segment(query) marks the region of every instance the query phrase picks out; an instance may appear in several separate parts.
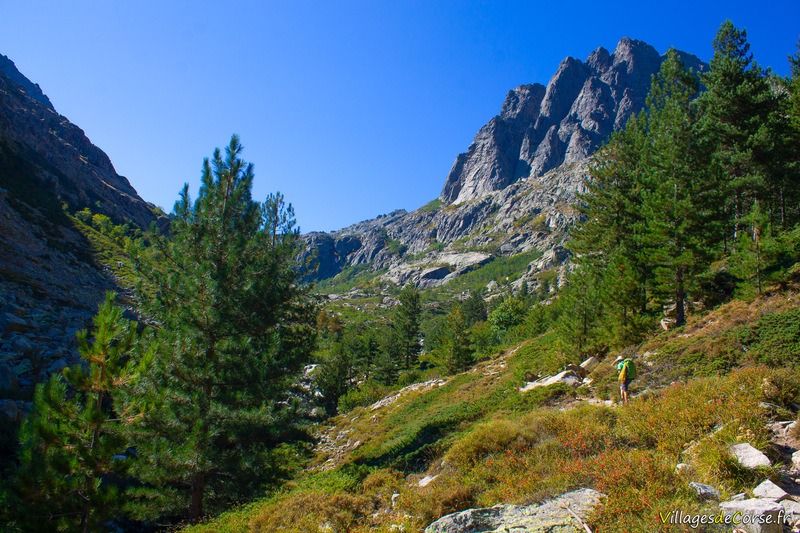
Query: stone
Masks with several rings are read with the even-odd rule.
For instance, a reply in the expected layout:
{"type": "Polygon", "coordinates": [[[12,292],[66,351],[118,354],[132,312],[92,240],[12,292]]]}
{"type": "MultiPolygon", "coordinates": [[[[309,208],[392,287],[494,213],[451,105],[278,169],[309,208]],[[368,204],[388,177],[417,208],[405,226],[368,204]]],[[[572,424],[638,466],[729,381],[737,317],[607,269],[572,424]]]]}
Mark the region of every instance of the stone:
{"type": "Polygon", "coordinates": [[[737,460],[741,466],[750,469],[761,467],[766,467],[771,466],[771,462],[766,455],[748,443],[741,443],[730,446],[730,451],[737,460]]]}
{"type": "Polygon", "coordinates": [[[692,473],[693,469],[690,464],[684,463],[679,463],[678,465],[677,463],[675,470],[676,474],[682,475],[686,475],[692,473]]]}
{"type": "Polygon", "coordinates": [[[499,505],[489,508],[481,508],[469,509],[441,517],[426,528],[425,533],[505,532],[509,531],[578,533],[585,531],[584,522],[592,511],[604,501],[605,495],[592,489],[583,488],[560,495],[551,500],[531,505],[499,505]]]}
{"type": "Polygon", "coordinates": [[[520,392],[527,392],[539,387],[543,387],[560,383],[575,387],[579,386],[583,380],[576,372],[569,370],[565,370],[555,375],[542,378],[533,382],[529,382],[519,389],[520,392]]]}
{"type": "Polygon", "coordinates": [[[786,499],[780,502],[781,506],[785,509],[786,517],[791,521],[789,522],[795,523],[800,520],[800,503],[794,500],[786,499]]]}
{"type": "Polygon", "coordinates": [[[794,470],[800,471],[800,450],[796,451],[792,454],[792,466],[794,470]]]}
{"type": "Polygon", "coordinates": [[[771,481],[766,479],[753,490],[753,495],[760,498],[772,499],[773,500],[778,501],[788,496],[788,493],[771,481]]]}
{"type": "Polygon", "coordinates": [[[720,503],[720,508],[726,516],[738,516],[742,517],[741,523],[736,527],[747,533],[781,533],[783,529],[779,519],[783,513],[783,507],[778,503],[772,500],[759,498],[752,498],[738,501],[728,501],[720,503]]]}
{"type": "Polygon", "coordinates": [[[439,476],[437,475],[428,475],[420,479],[418,483],[418,487],[425,487],[427,486],[439,476]]]}
{"type": "Polygon", "coordinates": [[[592,372],[596,368],[599,363],[598,357],[592,356],[582,362],[580,365],[585,371],[587,374],[592,372]]]}
{"type": "Polygon", "coordinates": [[[742,501],[746,499],[747,499],[747,497],[746,493],[738,493],[732,497],[731,496],[730,501],[742,501]]]}
{"type": "Polygon", "coordinates": [[[688,484],[696,493],[701,500],[720,500],[720,494],[718,490],[714,487],[709,485],[693,481],[688,484]]]}
{"type": "Polygon", "coordinates": [[[400,494],[395,492],[395,493],[392,494],[391,499],[391,505],[393,509],[395,508],[400,496],[400,494]]]}
{"type": "Polygon", "coordinates": [[[2,415],[6,418],[15,422],[18,418],[20,413],[16,401],[7,399],[2,399],[0,402],[0,415],[2,415]]]}

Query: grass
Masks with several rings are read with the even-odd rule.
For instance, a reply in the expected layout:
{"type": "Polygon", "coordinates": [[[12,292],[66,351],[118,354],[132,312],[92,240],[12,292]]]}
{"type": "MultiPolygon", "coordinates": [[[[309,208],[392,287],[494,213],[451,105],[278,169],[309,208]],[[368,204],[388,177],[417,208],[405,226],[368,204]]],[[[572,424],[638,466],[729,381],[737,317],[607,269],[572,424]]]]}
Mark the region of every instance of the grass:
{"type": "MultiPolygon", "coordinates": [[[[699,501],[687,482],[698,481],[716,486],[724,497],[750,490],[763,479],[776,477],[775,467],[752,471],[740,468],[727,451],[733,443],[747,442],[771,455],[766,424],[775,416],[797,418],[796,405],[800,400],[800,376],[787,356],[794,353],[796,310],[800,305],[794,292],[766,296],[750,302],[732,302],[702,316],[694,316],[686,327],[656,335],[637,350],[651,352],[647,359],[641,358],[635,392],[654,387],[625,406],[609,406],[581,401],[577,393],[613,398],[615,374],[608,356],[592,374],[592,390],[553,386],[520,393],[517,388],[532,374],[551,374],[579,356],[561,350],[548,333],[506,349],[464,373],[451,377],[444,386],[406,393],[390,405],[374,411],[360,406],[331,420],[327,431],[360,442],[334,459],[332,471],[308,470],[278,493],[218,518],[191,531],[393,531],[402,526],[407,531],[420,531],[439,516],[471,507],[534,502],[580,487],[592,487],[608,495],[606,502],[588,519],[593,531],[669,531],[660,516],[678,508],[687,513],[715,512],[716,504],[699,501]],[[761,353],[781,353],[780,364],[760,365],[761,353]],[[691,475],[675,473],[675,465],[680,462],[691,464],[691,475]],[[416,482],[424,476],[436,476],[425,488],[416,482]]],[[[311,464],[320,466],[333,456],[320,451],[311,464]]]]}

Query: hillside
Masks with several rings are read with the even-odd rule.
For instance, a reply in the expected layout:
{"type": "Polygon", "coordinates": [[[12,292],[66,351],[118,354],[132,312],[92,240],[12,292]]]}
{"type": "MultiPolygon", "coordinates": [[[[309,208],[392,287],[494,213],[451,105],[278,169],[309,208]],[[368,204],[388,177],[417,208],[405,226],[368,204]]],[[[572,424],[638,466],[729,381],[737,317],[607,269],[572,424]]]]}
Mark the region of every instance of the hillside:
{"type": "Polygon", "coordinates": [[[784,505],[794,510],[800,501],[800,487],[791,479],[800,473],[791,463],[791,450],[800,447],[800,433],[785,428],[797,418],[800,378],[797,372],[770,368],[776,359],[796,358],[800,294],[796,285],[746,303],[738,300],[692,318],[685,327],[652,336],[635,349],[639,371],[630,405],[618,406],[611,361],[616,354],[608,354],[584,380],[519,391],[532,376],[556,374],[567,364],[581,362],[576,355],[558,352],[549,333],[502,350],[465,373],[434,379],[403,389],[374,404],[343,413],[319,429],[319,442],[307,465],[277,494],[188,531],[418,531],[448,513],[501,504],[531,504],[584,486],[598,490],[607,498],[585,518],[592,530],[673,531],[658,515],[677,508],[685,512],[717,512],[718,503],[701,499],[688,482],[706,483],[720,492],[721,501],[752,490],[769,477],[794,495],[784,505]],[[774,466],[749,471],[729,459],[728,446],[746,442],[765,452],[774,466]]]}

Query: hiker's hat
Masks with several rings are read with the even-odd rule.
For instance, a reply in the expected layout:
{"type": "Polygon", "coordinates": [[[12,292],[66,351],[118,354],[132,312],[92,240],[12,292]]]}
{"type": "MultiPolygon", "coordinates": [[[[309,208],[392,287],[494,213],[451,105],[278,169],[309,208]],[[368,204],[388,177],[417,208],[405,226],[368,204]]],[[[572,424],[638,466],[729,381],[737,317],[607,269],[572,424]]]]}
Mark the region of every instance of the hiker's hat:
{"type": "Polygon", "coordinates": [[[614,363],[617,363],[624,360],[624,359],[620,354],[614,361],[614,363]]]}

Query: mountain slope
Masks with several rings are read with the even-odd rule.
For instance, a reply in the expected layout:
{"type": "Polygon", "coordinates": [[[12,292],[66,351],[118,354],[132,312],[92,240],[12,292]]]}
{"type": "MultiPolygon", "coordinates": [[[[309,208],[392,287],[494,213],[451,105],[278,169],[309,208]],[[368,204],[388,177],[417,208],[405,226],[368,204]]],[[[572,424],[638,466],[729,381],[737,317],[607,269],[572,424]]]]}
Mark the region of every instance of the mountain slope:
{"type": "Polygon", "coordinates": [[[127,179],[117,174],[107,155],[89,141],[82,130],[57,113],[41,89],[18,71],[12,61],[0,54],[0,394],[21,394],[45,375],[75,361],[74,332],[85,327],[104,291],[115,287],[114,281],[94,260],[92,247],[67,214],[85,208],[110,217],[113,221],[145,227],[159,219],[153,207],[140,198],[127,179]]]}
{"type": "MultiPolygon", "coordinates": [[[[776,355],[770,348],[797,337],[791,327],[773,328],[765,340],[768,324],[797,324],[800,296],[796,283],[786,290],[768,294],[751,302],[733,301],[705,314],[693,316],[685,328],[655,334],[636,349],[639,374],[634,383],[634,398],[627,407],[616,404],[614,354],[605,355],[580,386],[563,383],[522,389],[531,375],[549,375],[580,359],[577,354],[559,353],[549,332],[506,349],[464,373],[409,386],[373,404],[340,414],[319,430],[319,440],[309,465],[280,491],[190,531],[420,531],[437,518],[453,512],[499,504],[529,504],[581,487],[592,487],[608,495],[604,503],[588,520],[594,531],[668,531],[658,515],[679,508],[685,513],[718,513],[718,502],[700,499],[689,482],[710,483],[724,498],[749,490],[769,476],[791,490],[800,489],[788,476],[794,470],[790,455],[800,444],[795,437],[787,448],[785,426],[796,418],[800,380],[795,370],[761,365],[776,355]],[[768,454],[774,466],[748,471],[729,459],[728,446],[745,441],[768,454]],[[676,471],[676,462],[689,466],[676,471]]],[[[784,364],[798,353],[785,343],[784,364]]],[[[584,531],[579,527],[558,531],[584,531]]]]}
{"type": "MultiPolygon", "coordinates": [[[[573,205],[588,173],[588,157],[643,106],[652,75],[657,72],[664,57],[645,42],[622,38],[613,53],[599,47],[584,61],[567,57],[546,86],[538,84],[523,85],[509,92],[499,114],[480,129],[468,150],[456,158],[439,199],[410,213],[401,210],[330,233],[313,233],[305,236],[308,247],[302,258],[306,266],[308,279],[327,279],[353,267],[384,271],[383,280],[401,284],[411,282],[423,287],[439,285],[498,256],[519,254],[534,249],[560,261],[566,257],[561,247],[568,227],[576,221],[573,205]]],[[[685,65],[698,71],[706,68],[698,58],[681,52],[685,65]]]]}

